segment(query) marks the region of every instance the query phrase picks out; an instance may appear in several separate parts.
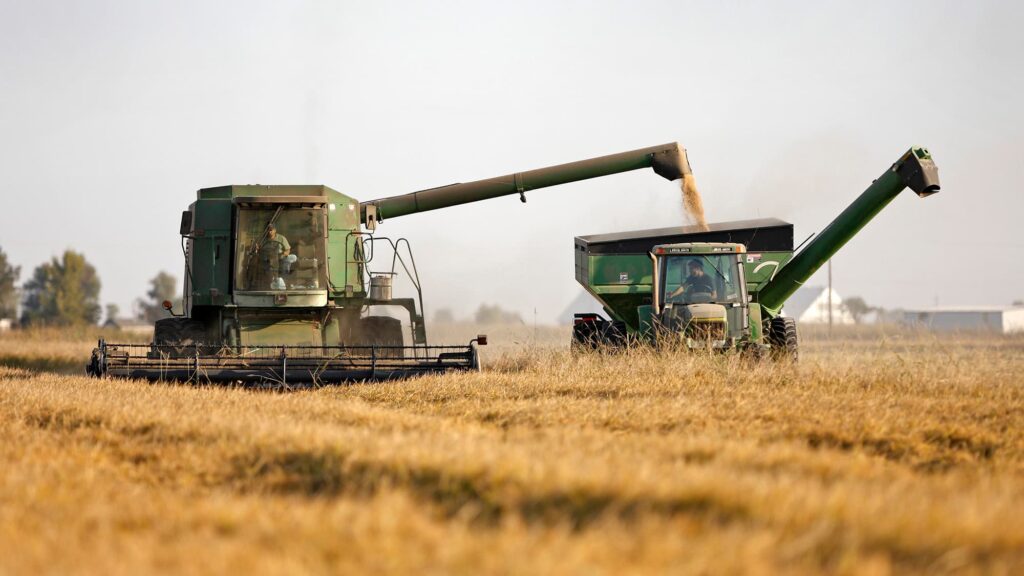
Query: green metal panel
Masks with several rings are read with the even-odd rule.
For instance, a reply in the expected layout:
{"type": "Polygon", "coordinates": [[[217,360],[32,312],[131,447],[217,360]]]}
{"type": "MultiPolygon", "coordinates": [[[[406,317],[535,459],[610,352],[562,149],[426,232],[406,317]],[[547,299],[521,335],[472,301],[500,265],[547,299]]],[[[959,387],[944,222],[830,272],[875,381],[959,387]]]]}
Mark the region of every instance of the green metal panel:
{"type": "Polygon", "coordinates": [[[200,199],[195,202],[194,220],[191,247],[192,305],[222,305],[230,302],[231,223],[232,213],[232,205],[230,201],[222,199],[200,199]]]}
{"type": "Polygon", "coordinates": [[[206,199],[230,199],[232,196],[233,186],[223,186],[219,187],[215,187],[200,189],[197,193],[197,199],[201,200],[206,199]]]}
{"type": "Polygon", "coordinates": [[[604,255],[581,255],[581,261],[587,262],[586,266],[581,267],[579,274],[584,274],[585,281],[581,282],[592,296],[602,304],[606,313],[614,319],[625,322],[630,331],[639,330],[640,324],[636,308],[650,302],[653,271],[650,256],[646,254],[606,254],[604,255]]]}
{"type": "Polygon", "coordinates": [[[605,285],[628,286],[646,285],[649,292],[653,276],[651,260],[647,254],[615,254],[613,255],[593,255],[589,256],[588,281],[591,285],[605,285]]]}
{"type": "Polygon", "coordinates": [[[752,294],[758,290],[760,286],[770,280],[792,256],[792,252],[761,252],[759,253],[748,253],[743,256],[744,275],[748,292],[752,294]]]}
{"type": "Polygon", "coordinates": [[[332,297],[343,297],[346,285],[352,285],[354,294],[362,295],[364,291],[359,267],[355,260],[355,254],[358,237],[352,233],[360,231],[358,202],[347,196],[333,191],[329,196],[328,215],[328,270],[333,292],[332,297]]]}
{"type": "Polygon", "coordinates": [[[651,339],[654,333],[653,310],[653,306],[649,304],[645,304],[637,307],[637,322],[638,330],[632,334],[651,339]]]}
{"type": "Polygon", "coordinates": [[[591,290],[591,294],[603,304],[605,311],[612,319],[624,322],[631,333],[640,329],[640,320],[638,314],[638,308],[651,302],[651,297],[649,289],[645,292],[617,293],[604,293],[596,294],[591,290]]]}
{"type": "Polygon", "coordinates": [[[296,319],[270,319],[266,321],[251,321],[243,322],[241,326],[241,345],[246,346],[275,345],[281,344],[319,346],[323,344],[321,335],[320,324],[314,320],[296,319]]]}
{"type": "Polygon", "coordinates": [[[749,317],[750,341],[753,343],[762,343],[763,337],[761,308],[759,304],[755,303],[751,303],[748,307],[749,313],[749,317]]]}

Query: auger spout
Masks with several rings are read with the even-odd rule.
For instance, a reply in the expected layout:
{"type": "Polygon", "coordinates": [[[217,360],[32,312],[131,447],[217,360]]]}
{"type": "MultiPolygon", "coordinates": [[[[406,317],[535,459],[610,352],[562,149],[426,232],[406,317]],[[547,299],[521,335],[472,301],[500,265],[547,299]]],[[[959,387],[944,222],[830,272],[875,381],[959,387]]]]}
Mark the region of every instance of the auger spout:
{"type": "Polygon", "coordinates": [[[922,198],[940,191],[938,170],[926,148],[913,147],[868,187],[865,191],[802,250],[791,259],[758,293],[757,300],[772,316],[778,313],[787,299],[876,215],[883,209],[903,190],[909,187],[922,198]]]}
{"type": "Polygon", "coordinates": [[[525,193],[533,190],[650,167],[659,175],[669,180],[677,180],[692,172],[684,149],[676,142],[573,162],[466,183],[454,184],[360,203],[361,222],[368,227],[374,226],[377,221],[509,195],[518,194],[525,203],[525,193]]]}

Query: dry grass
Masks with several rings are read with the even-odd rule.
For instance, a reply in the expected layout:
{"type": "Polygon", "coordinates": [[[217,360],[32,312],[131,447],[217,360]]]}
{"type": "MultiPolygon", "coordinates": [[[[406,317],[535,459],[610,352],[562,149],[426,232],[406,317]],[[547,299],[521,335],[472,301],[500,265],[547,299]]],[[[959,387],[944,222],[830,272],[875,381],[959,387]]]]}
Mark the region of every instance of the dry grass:
{"type": "MultiPolygon", "coordinates": [[[[861,332],[808,340],[800,366],[757,364],[730,356],[572,355],[541,342],[564,342],[566,333],[525,329],[504,348],[489,349],[490,371],[286,394],[95,380],[49,372],[44,363],[0,371],[0,573],[285,572],[588,574],[837,572],[841,573],[1021,573],[1024,558],[1024,339],[861,332]]],[[[0,358],[74,358],[80,365],[90,342],[63,354],[54,336],[28,341],[0,338],[0,358]]]]}

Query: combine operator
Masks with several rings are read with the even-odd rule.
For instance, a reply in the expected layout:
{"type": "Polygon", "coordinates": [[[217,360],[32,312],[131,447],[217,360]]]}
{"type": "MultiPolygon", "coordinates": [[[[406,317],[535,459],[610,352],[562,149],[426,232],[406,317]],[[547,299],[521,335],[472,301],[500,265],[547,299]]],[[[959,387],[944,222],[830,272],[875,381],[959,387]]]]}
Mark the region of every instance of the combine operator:
{"type": "Polygon", "coordinates": [[[271,289],[285,289],[284,279],[280,277],[289,274],[293,263],[297,261],[297,256],[291,253],[291,247],[286,237],[278,233],[275,226],[272,222],[267,228],[267,238],[261,250],[265,255],[266,263],[273,277],[271,289]],[[276,273],[280,271],[281,276],[276,273]]]}

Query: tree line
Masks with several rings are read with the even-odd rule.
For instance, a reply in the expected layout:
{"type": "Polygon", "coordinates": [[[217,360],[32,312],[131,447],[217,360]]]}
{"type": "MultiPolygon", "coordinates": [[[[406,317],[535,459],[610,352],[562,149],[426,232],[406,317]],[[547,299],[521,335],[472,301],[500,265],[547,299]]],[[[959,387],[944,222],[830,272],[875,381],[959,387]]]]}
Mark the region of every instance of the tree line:
{"type": "MultiPolygon", "coordinates": [[[[70,326],[95,325],[99,323],[104,310],[100,303],[101,282],[95,268],[88,262],[83,254],[70,250],[36,267],[29,278],[19,287],[21,268],[10,263],[7,255],[0,247],[0,318],[19,319],[22,326],[70,326]]],[[[177,295],[177,279],[163,271],[150,280],[150,287],[145,296],[136,301],[135,319],[151,322],[170,316],[161,304],[165,299],[173,302],[176,309],[180,309],[180,299],[177,295]]],[[[107,320],[118,319],[120,312],[116,305],[108,304],[106,308],[107,320]]]]}

